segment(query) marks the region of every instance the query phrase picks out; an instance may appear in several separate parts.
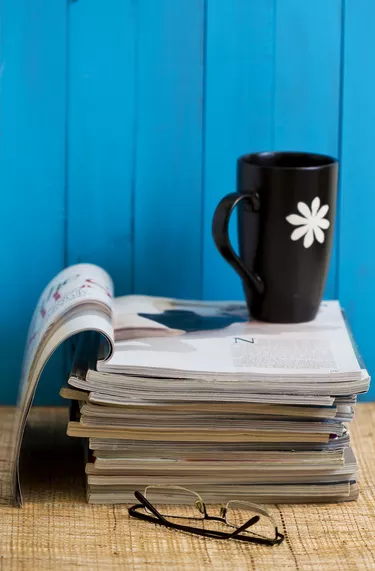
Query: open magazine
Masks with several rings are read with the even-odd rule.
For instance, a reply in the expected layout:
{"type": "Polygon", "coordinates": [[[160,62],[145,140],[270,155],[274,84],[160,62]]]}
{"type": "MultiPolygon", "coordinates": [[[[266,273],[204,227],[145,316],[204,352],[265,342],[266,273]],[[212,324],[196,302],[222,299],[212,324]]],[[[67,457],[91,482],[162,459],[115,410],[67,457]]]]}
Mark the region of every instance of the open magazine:
{"type": "MultiPolygon", "coordinates": [[[[11,468],[11,488],[13,497],[18,504],[22,503],[19,479],[19,456],[25,425],[41,373],[51,355],[62,342],[81,332],[94,331],[100,333],[101,339],[97,369],[102,376],[125,372],[136,393],[138,379],[147,386],[147,377],[175,379],[178,390],[178,378],[187,378],[197,382],[203,379],[233,381],[233,390],[238,390],[238,383],[245,387],[248,382],[250,393],[264,392],[264,379],[271,375],[273,383],[279,383],[288,378],[296,381],[303,376],[312,376],[316,382],[329,379],[331,388],[344,382],[344,392],[332,392],[327,394],[351,394],[367,390],[369,378],[359,363],[352,346],[338,302],[323,303],[315,321],[303,324],[283,325],[249,322],[246,306],[243,302],[206,302],[135,296],[114,297],[114,288],[110,276],[102,269],[92,264],[80,264],[68,268],[59,273],[44,290],[35,309],[28,333],[21,380],[18,407],[8,456],[11,468]],[[248,347],[257,349],[256,361],[249,359],[248,347]],[[285,343],[285,339],[294,340],[293,351],[286,355],[290,343],[285,343]]],[[[89,385],[77,388],[94,390],[89,385]]],[[[1,488],[6,489],[6,482],[0,482],[1,488]]],[[[155,388],[151,381],[150,390],[155,388]]]]}

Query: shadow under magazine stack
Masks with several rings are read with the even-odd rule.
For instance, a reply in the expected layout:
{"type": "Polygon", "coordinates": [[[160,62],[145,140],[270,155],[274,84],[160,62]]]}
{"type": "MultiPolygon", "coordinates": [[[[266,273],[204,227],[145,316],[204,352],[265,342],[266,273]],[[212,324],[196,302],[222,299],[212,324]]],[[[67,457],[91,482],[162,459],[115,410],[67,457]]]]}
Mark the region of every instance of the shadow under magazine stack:
{"type": "Polygon", "coordinates": [[[358,357],[338,302],[324,302],[315,321],[296,325],[278,325],[246,321],[246,307],[239,303],[196,303],[168,300],[168,310],[152,311],[153,298],[131,296],[115,300],[115,352],[109,361],[97,361],[99,337],[89,333],[82,337],[67,386],[62,388],[61,395],[74,401],[67,434],[87,439],[87,496],[90,503],[132,503],[135,489],[143,491],[148,485],[160,485],[164,502],[174,502],[173,490],[162,490],[162,486],[179,485],[200,493],[206,501],[214,503],[237,499],[268,503],[332,502],[356,499],[358,492],[356,459],[351,447],[347,425],[353,418],[357,394],[369,390],[369,377],[358,357]]]}

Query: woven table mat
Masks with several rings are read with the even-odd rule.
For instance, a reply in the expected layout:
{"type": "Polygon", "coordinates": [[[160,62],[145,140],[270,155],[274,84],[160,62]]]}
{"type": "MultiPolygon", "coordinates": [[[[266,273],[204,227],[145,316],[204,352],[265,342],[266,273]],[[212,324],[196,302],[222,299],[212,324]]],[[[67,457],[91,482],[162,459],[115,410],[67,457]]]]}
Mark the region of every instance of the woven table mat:
{"type": "MultiPolygon", "coordinates": [[[[375,425],[375,404],[358,404],[355,420],[351,428],[353,442],[360,464],[360,496],[358,501],[335,505],[282,505],[269,507],[287,538],[281,546],[267,547],[199,538],[129,518],[126,506],[96,506],[86,504],[84,488],[84,469],[83,454],[79,441],[64,436],[68,414],[65,409],[49,408],[34,408],[26,434],[21,465],[25,505],[22,509],[0,506],[0,570],[19,570],[36,571],[61,569],[118,570],[145,569],[190,570],[213,569],[233,570],[260,569],[340,570],[361,569],[375,569],[375,508],[374,485],[375,441],[372,432],[375,425]]],[[[6,409],[0,409],[0,421],[6,419],[6,409]]]]}

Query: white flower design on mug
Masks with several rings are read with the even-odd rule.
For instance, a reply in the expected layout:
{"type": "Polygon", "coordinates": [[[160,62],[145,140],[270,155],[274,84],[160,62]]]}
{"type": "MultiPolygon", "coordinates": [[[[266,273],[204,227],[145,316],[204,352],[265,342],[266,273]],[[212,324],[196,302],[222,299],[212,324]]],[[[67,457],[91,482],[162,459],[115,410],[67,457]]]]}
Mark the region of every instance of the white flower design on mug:
{"type": "Polygon", "coordinates": [[[287,216],[286,219],[291,225],[299,227],[294,229],[291,235],[291,239],[294,241],[298,240],[304,237],[303,244],[305,248],[309,248],[313,243],[315,238],[319,243],[323,243],[325,239],[325,235],[323,231],[328,229],[330,225],[330,221],[325,217],[329,209],[329,205],[326,204],[321,206],[319,197],[315,197],[311,204],[311,210],[306,203],[300,201],[297,205],[297,208],[300,214],[292,214],[287,216]]]}

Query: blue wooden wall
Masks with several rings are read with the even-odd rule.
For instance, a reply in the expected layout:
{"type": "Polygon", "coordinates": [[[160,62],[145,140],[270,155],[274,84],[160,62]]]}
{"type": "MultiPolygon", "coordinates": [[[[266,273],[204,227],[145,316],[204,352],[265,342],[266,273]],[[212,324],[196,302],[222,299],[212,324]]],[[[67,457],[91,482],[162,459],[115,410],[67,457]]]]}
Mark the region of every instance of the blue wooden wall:
{"type": "MultiPolygon", "coordinates": [[[[375,173],[373,156],[375,125],[375,80],[373,72],[375,52],[375,3],[371,0],[94,0],[3,0],[0,7],[0,183],[2,202],[0,233],[2,256],[0,349],[1,365],[0,402],[9,403],[15,398],[25,335],[34,304],[43,286],[62,266],[86,260],[103,265],[115,279],[118,294],[133,292],[200,298],[242,298],[239,280],[217,253],[212,242],[210,226],[213,209],[221,197],[235,188],[235,157],[249,151],[291,149],[330,153],[341,160],[340,193],[335,248],[325,297],[341,299],[370,372],[375,369],[372,328],[375,318],[375,223],[375,173]]],[[[44,377],[39,393],[39,402],[54,402],[63,376],[63,354],[57,354],[44,377]]]]}

